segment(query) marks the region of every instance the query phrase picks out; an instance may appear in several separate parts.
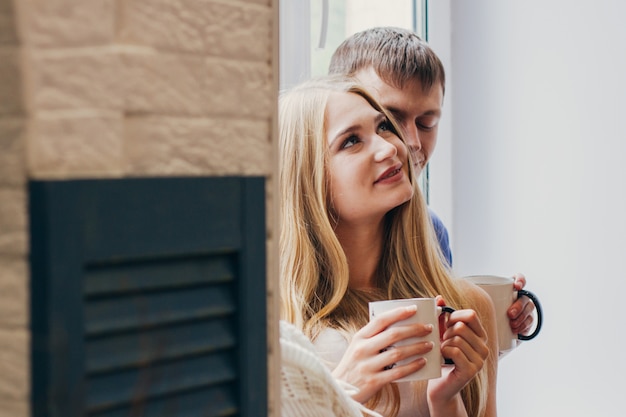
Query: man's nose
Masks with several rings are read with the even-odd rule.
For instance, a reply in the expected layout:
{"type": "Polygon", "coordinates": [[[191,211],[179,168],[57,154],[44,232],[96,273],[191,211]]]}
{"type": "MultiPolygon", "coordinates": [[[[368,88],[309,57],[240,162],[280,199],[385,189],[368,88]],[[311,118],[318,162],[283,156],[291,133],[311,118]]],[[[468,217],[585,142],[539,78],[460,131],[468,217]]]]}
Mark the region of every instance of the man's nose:
{"type": "Polygon", "coordinates": [[[416,152],[422,149],[421,141],[419,135],[419,131],[414,123],[404,129],[405,139],[407,145],[412,152],[416,152]]]}

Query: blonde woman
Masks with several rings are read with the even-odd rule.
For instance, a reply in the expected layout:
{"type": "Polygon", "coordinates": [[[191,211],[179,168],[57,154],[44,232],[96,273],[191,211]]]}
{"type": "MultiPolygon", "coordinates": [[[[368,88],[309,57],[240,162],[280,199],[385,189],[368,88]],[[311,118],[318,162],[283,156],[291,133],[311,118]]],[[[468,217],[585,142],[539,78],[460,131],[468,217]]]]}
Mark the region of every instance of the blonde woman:
{"type": "Polygon", "coordinates": [[[418,187],[407,147],[391,117],[367,91],[355,82],[343,78],[327,77],[306,82],[281,96],[279,118],[281,233],[280,240],[281,318],[293,324],[312,340],[319,354],[328,361],[334,377],[358,388],[353,398],[386,416],[495,416],[497,354],[493,308],[486,294],[472,284],[453,278],[440,251],[425,203],[418,187]],[[427,382],[392,382],[423,367],[424,359],[417,359],[403,366],[392,366],[400,360],[431,351],[432,344],[417,343],[390,350],[384,349],[402,339],[429,334],[434,328],[425,324],[388,328],[391,324],[409,317],[416,310],[396,309],[369,322],[368,301],[413,297],[438,297],[438,303],[456,307],[441,334],[441,353],[455,364],[445,369],[441,377],[427,382]]]}
{"type": "MultiPolygon", "coordinates": [[[[442,117],[445,88],[445,72],[443,64],[432,48],[412,31],[395,27],[373,27],[356,33],[345,39],[332,55],[329,69],[330,73],[354,77],[374,94],[381,104],[391,112],[402,129],[405,141],[411,153],[415,171],[418,175],[429,161],[436,148],[438,140],[438,127],[442,117]]],[[[507,312],[513,334],[529,334],[532,329],[534,305],[528,297],[520,297],[512,303],[507,312]]],[[[448,232],[444,224],[434,211],[429,210],[431,218],[441,250],[449,265],[452,266],[453,258],[449,243],[448,232]]],[[[521,290],[526,284],[526,277],[519,272],[513,275],[515,290],[521,290]]]]}

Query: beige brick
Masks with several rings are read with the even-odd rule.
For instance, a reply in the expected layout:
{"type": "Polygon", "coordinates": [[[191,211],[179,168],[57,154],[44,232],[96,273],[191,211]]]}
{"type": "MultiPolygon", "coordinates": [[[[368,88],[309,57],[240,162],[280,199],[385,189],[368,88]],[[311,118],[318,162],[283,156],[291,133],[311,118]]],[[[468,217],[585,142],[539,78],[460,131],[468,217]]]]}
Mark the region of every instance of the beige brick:
{"type": "Polygon", "coordinates": [[[0,328],[0,398],[3,399],[23,400],[28,398],[30,389],[29,335],[27,329],[10,329],[0,328]]]}
{"type": "Polygon", "coordinates": [[[266,175],[271,168],[269,133],[269,122],[222,118],[214,119],[168,118],[137,117],[127,120],[125,128],[128,163],[128,172],[132,175],[260,175],[266,175]]]}
{"type": "Polygon", "coordinates": [[[160,49],[208,54],[215,56],[269,62],[271,55],[271,23],[272,13],[270,7],[238,2],[186,0],[128,0],[124,2],[121,35],[125,42],[142,45],[153,46],[160,49]]]}
{"type": "Polygon", "coordinates": [[[25,400],[18,400],[4,399],[0,398],[0,417],[30,417],[31,415],[29,402],[25,400]]]}
{"type": "Polygon", "coordinates": [[[0,185],[20,185],[25,183],[26,178],[24,140],[25,120],[17,118],[0,118],[0,185]]]}
{"type": "Polygon", "coordinates": [[[19,0],[21,9],[22,23],[28,30],[24,31],[25,43],[40,48],[51,48],[102,45],[113,43],[116,35],[116,0],[19,0]]]}
{"type": "Polygon", "coordinates": [[[87,113],[53,114],[34,117],[31,121],[31,126],[28,149],[28,166],[30,174],[34,177],[42,178],[110,177],[122,175],[123,159],[122,131],[123,127],[121,114],[97,113],[87,113]]]}
{"type": "Polygon", "coordinates": [[[267,63],[228,60],[215,58],[205,59],[198,56],[167,54],[141,49],[131,50],[125,49],[121,56],[125,74],[125,83],[126,111],[132,113],[144,113],[192,116],[211,115],[248,116],[259,118],[269,117],[275,108],[273,104],[274,93],[272,88],[270,68],[267,63]]]}
{"type": "Polygon", "coordinates": [[[21,113],[23,108],[22,85],[22,78],[19,49],[15,46],[0,46],[0,115],[15,114],[21,113]]]}
{"type": "Polygon", "coordinates": [[[13,4],[14,0],[0,0],[0,14],[13,14],[14,6],[13,4]]]}
{"type": "MultiPolygon", "coordinates": [[[[280,0],[239,0],[244,3],[256,4],[271,7],[275,1],[277,5],[279,1],[280,0]]],[[[276,7],[277,8],[279,6],[276,6],[276,7]]]]}
{"type": "Polygon", "coordinates": [[[27,262],[25,258],[0,256],[0,327],[19,328],[27,328],[29,321],[29,298],[28,273],[27,262]]]}
{"type": "Polygon", "coordinates": [[[27,242],[28,238],[27,221],[27,205],[25,189],[21,187],[15,188],[0,187],[0,254],[10,254],[23,255],[27,253],[27,242]]]}
{"type": "Polygon", "coordinates": [[[16,17],[13,2],[15,0],[0,0],[0,45],[7,44],[12,44],[14,45],[18,43],[18,39],[16,29],[16,17]]]}
{"type": "Polygon", "coordinates": [[[215,114],[226,114],[261,118],[270,117],[276,110],[275,97],[272,83],[270,66],[266,63],[241,62],[216,59],[207,59],[206,80],[205,88],[207,93],[208,107],[215,114]]]}
{"type": "Polygon", "coordinates": [[[112,48],[99,48],[73,49],[53,51],[32,50],[28,60],[32,76],[32,103],[35,110],[84,109],[98,109],[121,110],[123,102],[122,94],[123,90],[122,69],[120,65],[118,53],[112,48]]]}
{"type": "Polygon", "coordinates": [[[156,113],[172,115],[200,115],[206,112],[206,99],[203,90],[203,78],[206,77],[203,58],[186,55],[159,54],[152,51],[142,50],[127,50],[121,53],[121,57],[125,70],[125,108],[127,112],[136,113],[156,113]]]}

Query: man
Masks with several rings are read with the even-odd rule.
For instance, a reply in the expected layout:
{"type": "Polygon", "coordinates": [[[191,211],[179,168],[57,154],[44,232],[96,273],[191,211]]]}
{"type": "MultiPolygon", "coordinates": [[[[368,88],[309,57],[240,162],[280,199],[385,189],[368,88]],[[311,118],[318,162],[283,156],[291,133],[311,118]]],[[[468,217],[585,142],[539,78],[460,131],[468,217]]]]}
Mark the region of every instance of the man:
{"type": "MultiPolygon", "coordinates": [[[[414,161],[416,173],[420,173],[429,160],[435,148],[445,89],[445,72],[442,63],[433,50],[412,31],[390,27],[380,27],[368,29],[355,34],[344,41],[333,54],[328,72],[353,76],[370,89],[384,106],[389,109],[401,126],[414,161]]],[[[534,305],[525,297],[521,297],[512,304],[508,311],[511,328],[514,333],[528,334],[532,326],[534,305]]],[[[448,263],[452,266],[452,257],[447,230],[441,221],[431,209],[431,218],[443,254],[448,263]]],[[[522,274],[514,274],[516,290],[524,287],[526,280],[522,274]]]]}

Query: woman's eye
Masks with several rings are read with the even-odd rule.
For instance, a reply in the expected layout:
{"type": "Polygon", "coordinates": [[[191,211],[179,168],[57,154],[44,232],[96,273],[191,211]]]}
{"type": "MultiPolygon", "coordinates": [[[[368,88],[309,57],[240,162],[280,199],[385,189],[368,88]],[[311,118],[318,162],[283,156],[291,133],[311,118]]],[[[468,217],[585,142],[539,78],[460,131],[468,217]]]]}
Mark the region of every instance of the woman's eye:
{"type": "Polygon", "coordinates": [[[344,149],[349,148],[355,145],[355,144],[359,142],[359,138],[356,136],[351,136],[345,140],[342,144],[341,148],[344,149]]]}
{"type": "Polygon", "coordinates": [[[393,129],[390,122],[387,120],[385,120],[381,122],[378,127],[379,131],[393,131],[393,129]]]}

